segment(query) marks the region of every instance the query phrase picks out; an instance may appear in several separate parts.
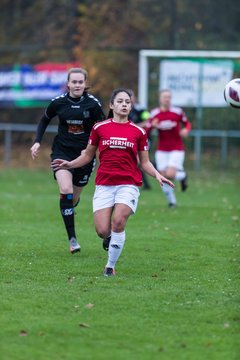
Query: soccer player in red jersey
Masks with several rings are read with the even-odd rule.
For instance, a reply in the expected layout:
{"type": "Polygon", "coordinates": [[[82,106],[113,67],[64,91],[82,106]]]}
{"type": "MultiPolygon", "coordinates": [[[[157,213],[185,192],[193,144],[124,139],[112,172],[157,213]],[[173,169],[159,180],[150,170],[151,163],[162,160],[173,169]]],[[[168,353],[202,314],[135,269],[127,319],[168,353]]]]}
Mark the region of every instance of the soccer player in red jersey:
{"type": "Polygon", "coordinates": [[[103,248],[108,251],[108,260],[104,272],[104,276],[110,276],[115,274],[115,265],[122,251],[126,237],[125,232],[126,223],[130,215],[136,212],[138,202],[139,192],[139,187],[142,186],[142,175],[138,165],[138,157],[142,169],[151,176],[155,177],[160,184],[166,183],[170,186],[174,186],[172,182],[164,177],[157,171],[149,160],[147,135],[145,130],[128,120],[128,116],[132,108],[131,93],[124,89],[117,89],[113,91],[110,101],[110,112],[107,120],[101,122],[94,125],[90,135],[88,146],[81,156],[71,161],[67,161],[60,159],[55,159],[52,163],[52,168],[56,171],[63,169],[70,169],[81,166],[89,162],[95,155],[98,148],[99,152],[99,166],[97,172],[95,181],[96,185],[93,201],[94,220],[96,231],[99,237],[103,239],[103,248]]]}
{"type": "MultiPolygon", "coordinates": [[[[105,119],[101,104],[95,97],[87,92],[87,72],[81,68],[73,68],[68,71],[67,85],[69,91],[57,97],[51,101],[40,121],[38,126],[34,143],[30,150],[33,160],[37,157],[39,153],[42,139],[46,129],[49,124],[54,117],[58,116],[59,121],[58,132],[53,141],[51,159],[62,158],[66,160],[76,159],[87,146],[90,133],[93,126],[96,122],[105,119]]],[[[78,167],[77,169],[57,171],[54,175],[58,184],[60,192],[60,209],[69,240],[70,252],[73,254],[80,251],[80,245],[76,238],[74,218],[74,207],[78,204],[82,190],[87,184],[95,166],[95,159],[93,158],[90,162],[83,167],[78,167]]]]}
{"type": "MultiPolygon", "coordinates": [[[[188,185],[187,182],[187,176],[183,166],[185,157],[185,153],[183,141],[182,139],[187,137],[188,134],[191,129],[191,125],[187,118],[185,113],[181,108],[172,106],[171,103],[171,93],[168,89],[160,91],[159,96],[159,107],[151,111],[151,116],[146,122],[145,127],[148,133],[155,128],[158,132],[158,138],[157,149],[155,155],[155,159],[156,167],[161,174],[172,181],[180,181],[182,191],[186,190],[188,185]]],[[[162,189],[167,199],[169,207],[176,207],[176,198],[174,188],[170,187],[165,183],[162,188],[162,189]]]]}

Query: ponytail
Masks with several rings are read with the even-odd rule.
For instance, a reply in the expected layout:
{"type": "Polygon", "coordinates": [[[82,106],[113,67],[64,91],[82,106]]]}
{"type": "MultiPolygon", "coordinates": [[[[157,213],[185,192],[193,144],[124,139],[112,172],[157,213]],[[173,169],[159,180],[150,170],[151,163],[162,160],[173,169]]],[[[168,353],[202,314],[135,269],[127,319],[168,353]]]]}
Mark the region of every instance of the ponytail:
{"type": "Polygon", "coordinates": [[[113,118],[113,111],[114,110],[110,109],[107,117],[109,120],[109,118],[113,118]]]}

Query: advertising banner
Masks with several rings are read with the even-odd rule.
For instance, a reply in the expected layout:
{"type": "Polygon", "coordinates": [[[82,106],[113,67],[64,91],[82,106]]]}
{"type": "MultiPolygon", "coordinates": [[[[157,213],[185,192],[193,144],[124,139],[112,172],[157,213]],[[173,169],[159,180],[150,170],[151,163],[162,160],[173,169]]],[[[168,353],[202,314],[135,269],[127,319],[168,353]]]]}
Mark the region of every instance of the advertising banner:
{"type": "Polygon", "coordinates": [[[53,98],[65,92],[66,92],[67,74],[68,70],[73,67],[79,67],[79,64],[73,63],[43,63],[32,66],[28,65],[15,65],[11,67],[0,67],[0,107],[39,107],[44,106],[53,98]]]}
{"type": "Polygon", "coordinates": [[[163,60],[160,64],[160,79],[159,83],[160,89],[169,89],[172,93],[172,103],[177,106],[198,107],[198,106],[211,107],[223,107],[227,106],[223,95],[223,91],[227,82],[233,77],[233,62],[229,60],[223,61],[216,60],[212,61],[202,60],[197,61],[187,60],[163,60]]]}

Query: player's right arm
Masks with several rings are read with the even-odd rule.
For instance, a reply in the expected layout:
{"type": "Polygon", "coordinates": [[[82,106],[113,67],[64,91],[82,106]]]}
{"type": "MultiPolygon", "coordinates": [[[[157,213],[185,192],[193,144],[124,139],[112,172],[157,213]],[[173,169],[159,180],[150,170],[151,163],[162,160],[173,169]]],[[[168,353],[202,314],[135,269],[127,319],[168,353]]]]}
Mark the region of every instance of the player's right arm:
{"type": "Polygon", "coordinates": [[[49,124],[51,120],[56,114],[55,109],[54,102],[51,102],[47,108],[38,125],[35,138],[34,143],[30,150],[31,152],[32,158],[34,159],[38,156],[40,149],[42,139],[47,127],[49,124]]]}
{"type": "Polygon", "coordinates": [[[156,179],[162,187],[164,182],[173,188],[174,188],[174,184],[168,179],[161,175],[158,171],[149,160],[149,155],[148,151],[139,151],[138,153],[141,166],[144,171],[149,175],[156,178],[156,179]]]}
{"type": "Polygon", "coordinates": [[[159,121],[157,117],[158,113],[159,113],[159,109],[158,108],[154,109],[150,112],[149,116],[145,122],[144,121],[142,126],[146,131],[148,135],[149,136],[152,130],[153,129],[158,126],[159,121]]]}
{"type": "Polygon", "coordinates": [[[82,151],[82,154],[78,157],[71,161],[67,161],[62,159],[57,159],[53,160],[51,164],[51,168],[55,171],[62,169],[67,169],[78,168],[83,166],[91,162],[95,155],[97,150],[97,146],[89,144],[88,145],[86,149],[82,151]]]}
{"type": "Polygon", "coordinates": [[[184,111],[182,111],[181,122],[182,126],[183,126],[180,130],[180,135],[182,138],[186,138],[191,130],[191,124],[188,119],[184,111]]]}

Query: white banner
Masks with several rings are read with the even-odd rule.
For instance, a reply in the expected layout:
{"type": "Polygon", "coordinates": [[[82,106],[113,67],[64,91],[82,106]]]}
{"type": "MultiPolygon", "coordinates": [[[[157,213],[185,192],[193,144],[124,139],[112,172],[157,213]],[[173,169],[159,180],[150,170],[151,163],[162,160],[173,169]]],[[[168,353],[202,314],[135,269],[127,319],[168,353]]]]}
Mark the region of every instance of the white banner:
{"type": "Polygon", "coordinates": [[[213,107],[223,107],[227,105],[224,99],[223,93],[225,86],[230,79],[231,81],[233,74],[233,62],[229,60],[223,61],[215,60],[217,61],[206,61],[174,60],[163,60],[160,64],[160,89],[169,89],[172,94],[172,103],[177,106],[198,107],[196,106],[213,107]]]}

